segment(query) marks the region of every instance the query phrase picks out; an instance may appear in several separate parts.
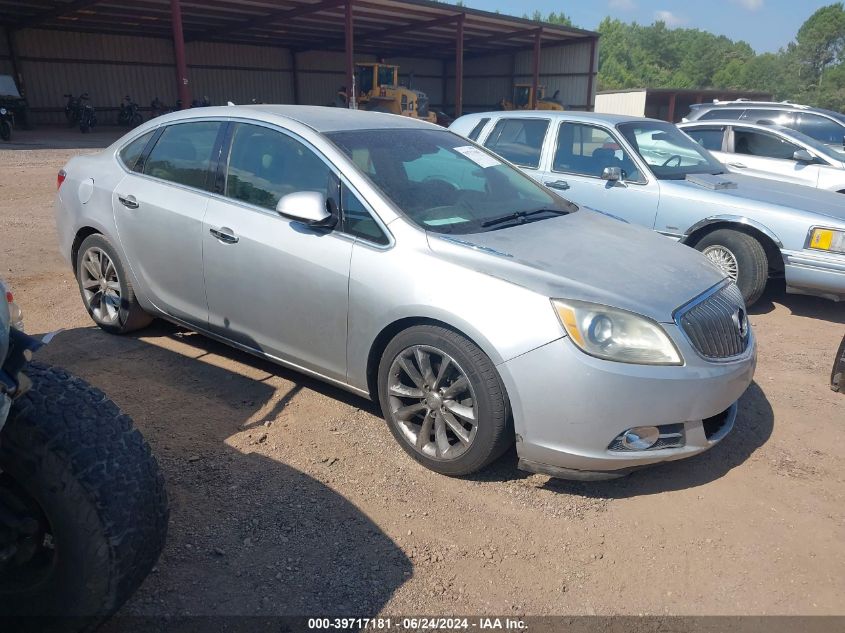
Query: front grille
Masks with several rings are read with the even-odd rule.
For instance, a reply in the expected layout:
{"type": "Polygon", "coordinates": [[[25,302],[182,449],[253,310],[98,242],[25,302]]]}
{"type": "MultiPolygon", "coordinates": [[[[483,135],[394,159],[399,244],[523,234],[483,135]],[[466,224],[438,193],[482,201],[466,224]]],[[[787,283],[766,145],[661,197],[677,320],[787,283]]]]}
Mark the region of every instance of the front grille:
{"type": "Polygon", "coordinates": [[[702,300],[694,302],[688,306],[681,309],[676,319],[678,323],[696,349],[703,357],[713,360],[727,359],[741,355],[747,348],[750,337],[750,329],[741,292],[734,283],[730,283],[702,300]]]}

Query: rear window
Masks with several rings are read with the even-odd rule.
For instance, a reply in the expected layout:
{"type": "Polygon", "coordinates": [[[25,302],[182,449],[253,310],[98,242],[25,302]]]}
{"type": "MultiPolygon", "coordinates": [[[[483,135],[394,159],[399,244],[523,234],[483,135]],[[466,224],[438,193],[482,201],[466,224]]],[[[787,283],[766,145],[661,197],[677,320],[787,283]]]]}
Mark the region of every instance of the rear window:
{"type": "Polygon", "coordinates": [[[477,140],[481,132],[486,125],[490,120],[490,118],[482,118],[471,131],[468,136],[469,139],[475,141],[477,140]]]}
{"type": "Polygon", "coordinates": [[[118,155],[122,163],[130,170],[134,170],[135,167],[147,144],[155,132],[154,130],[135,139],[121,149],[118,155]]]}
{"type": "Polygon", "coordinates": [[[706,149],[712,151],[721,151],[724,134],[724,127],[714,127],[710,128],[701,128],[683,129],[683,131],[700,145],[706,149]]]}
{"type": "Polygon", "coordinates": [[[697,119],[700,120],[711,120],[715,119],[732,120],[738,120],[745,110],[743,109],[715,108],[706,112],[697,119]]]}
{"type": "Polygon", "coordinates": [[[144,174],[172,182],[200,189],[206,188],[207,178],[212,162],[212,155],[217,137],[222,125],[220,122],[211,122],[203,121],[174,124],[166,127],[146,161],[144,167],[144,174]]]}
{"type": "Polygon", "coordinates": [[[543,143],[550,124],[549,119],[526,119],[510,118],[499,120],[485,142],[485,146],[509,161],[519,166],[537,169],[539,165],[543,143]]]}

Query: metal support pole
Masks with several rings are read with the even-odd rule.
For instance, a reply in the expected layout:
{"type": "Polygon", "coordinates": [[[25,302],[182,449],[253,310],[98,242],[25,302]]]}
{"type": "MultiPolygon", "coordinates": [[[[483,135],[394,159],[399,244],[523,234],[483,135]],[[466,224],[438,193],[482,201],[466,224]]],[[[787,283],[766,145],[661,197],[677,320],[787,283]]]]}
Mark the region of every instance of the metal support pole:
{"type": "Polygon", "coordinates": [[[355,109],[357,108],[357,98],[355,82],[354,43],[353,4],[352,0],[347,0],[345,7],[345,37],[346,85],[349,107],[355,109]]]}
{"type": "Polygon", "coordinates": [[[171,0],[172,23],[174,50],[175,54],[177,77],[177,91],[178,97],[181,101],[183,109],[191,107],[191,95],[188,83],[188,79],[181,11],[180,0],[171,0]]]}
{"type": "Polygon", "coordinates": [[[671,93],[669,97],[667,120],[668,122],[673,123],[674,121],[676,106],[676,101],[677,93],[671,93]]]}
{"type": "Polygon", "coordinates": [[[593,38],[591,42],[590,61],[588,80],[588,85],[586,109],[588,111],[594,110],[594,101],[593,94],[594,84],[597,47],[598,38],[593,38]]]}
{"type": "Polygon", "coordinates": [[[455,72],[455,118],[462,116],[463,100],[463,67],[464,45],[464,30],[465,14],[461,14],[458,18],[457,22],[456,43],[455,72]]]}
{"type": "Polygon", "coordinates": [[[291,51],[291,76],[293,99],[294,104],[299,104],[299,89],[298,76],[297,55],[297,51],[291,51]]]}
{"type": "Polygon", "coordinates": [[[535,33],[533,55],[532,95],[531,105],[531,109],[537,109],[538,105],[539,78],[540,70],[541,38],[542,40],[542,29],[538,29],[535,33]]]}

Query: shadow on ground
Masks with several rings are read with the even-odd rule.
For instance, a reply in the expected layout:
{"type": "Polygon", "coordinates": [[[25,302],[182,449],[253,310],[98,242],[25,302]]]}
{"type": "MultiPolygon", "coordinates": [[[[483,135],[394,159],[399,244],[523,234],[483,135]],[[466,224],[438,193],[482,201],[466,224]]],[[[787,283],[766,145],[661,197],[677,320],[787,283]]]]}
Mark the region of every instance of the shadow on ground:
{"type": "Polygon", "coordinates": [[[793,315],[819,319],[833,323],[845,324],[845,303],[832,301],[824,298],[787,293],[784,279],[770,281],[765,292],[759,301],[749,308],[749,314],[754,315],[767,314],[775,309],[775,304],[780,304],[787,308],[793,315]]]}
{"type": "MultiPolygon", "coordinates": [[[[413,571],[410,562],[390,538],[352,504],[323,483],[271,457],[266,443],[258,455],[258,443],[267,442],[263,420],[274,420],[301,388],[313,389],[360,407],[363,400],[194,334],[184,332],[165,324],[145,330],[139,336],[115,337],[91,327],[64,331],[38,356],[46,362],[63,366],[107,392],[135,421],[151,445],[166,475],[172,514],[168,543],[156,570],[110,625],[106,631],[144,630],[149,622],[133,619],[138,616],[269,616],[310,614],[360,616],[376,614],[413,571]],[[232,435],[245,431],[253,433],[250,447],[238,449],[231,445],[232,435]],[[267,383],[278,374],[295,382],[289,392],[267,383]],[[226,368],[240,362],[236,370],[226,368]]],[[[219,621],[206,630],[222,630],[219,621]]]]}
{"type": "Polygon", "coordinates": [[[97,126],[91,131],[84,134],[76,127],[54,126],[40,126],[31,130],[14,128],[10,142],[0,142],[0,150],[21,150],[92,149],[105,148],[129,131],[129,128],[114,126],[97,126]]]}

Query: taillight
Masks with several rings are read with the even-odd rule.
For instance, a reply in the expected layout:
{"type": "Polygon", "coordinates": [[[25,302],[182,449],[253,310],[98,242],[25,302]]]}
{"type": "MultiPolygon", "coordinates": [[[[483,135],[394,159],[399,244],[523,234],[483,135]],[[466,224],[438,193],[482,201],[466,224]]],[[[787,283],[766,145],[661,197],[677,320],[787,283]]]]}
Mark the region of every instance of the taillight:
{"type": "Polygon", "coordinates": [[[14,299],[13,295],[11,291],[6,291],[5,294],[6,299],[9,304],[13,303],[14,299]]]}
{"type": "Polygon", "coordinates": [[[65,180],[67,175],[64,169],[60,169],[58,173],[57,178],[57,191],[61,186],[62,184],[65,180]]]}

